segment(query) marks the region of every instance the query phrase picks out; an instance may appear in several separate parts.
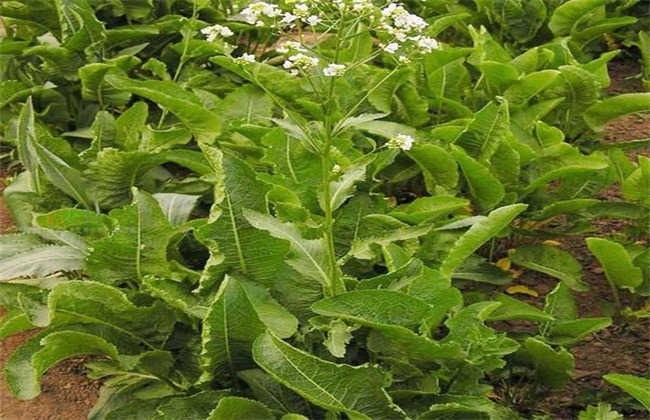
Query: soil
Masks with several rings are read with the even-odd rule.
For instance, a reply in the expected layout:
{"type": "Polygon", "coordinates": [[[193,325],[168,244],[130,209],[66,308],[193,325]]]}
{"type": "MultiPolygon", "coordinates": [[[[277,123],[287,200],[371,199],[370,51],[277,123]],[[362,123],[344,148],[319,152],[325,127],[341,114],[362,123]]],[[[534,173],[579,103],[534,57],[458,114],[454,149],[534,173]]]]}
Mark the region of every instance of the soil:
{"type": "MultiPolygon", "coordinates": [[[[601,377],[608,373],[622,373],[650,377],[650,318],[642,319],[619,319],[610,327],[590,336],[570,349],[576,360],[574,379],[567,387],[545,397],[528,408],[529,414],[545,414],[551,418],[562,419],[577,418],[577,413],[588,405],[603,400],[611,401],[614,408],[629,418],[647,419],[647,413],[637,409],[632,400],[620,393],[618,389],[606,383],[601,377]]],[[[83,359],[77,358],[59,364],[46,373],[42,382],[42,394],[33,400],[21,401],[12,397],[4,383],[0,379],[0,420],[84,420],[97,399],[100,383],[84,376],[83,359]]],[[[612,301],[611,292],[600,267],[584,245],[585,235],[560,240],[563,248],[569,250],[585,267],[584,281],[590,285],[590,290],[576,295],[580,316],[585,317],[612,316],[612,301]]],[[[650,118],[633,115],[610,124],[605,134],[605,142],[618,142],[650,137],[650,118]]],[[[633,77],[640,72],[637,61],[626,60],[611,63],[610,72],[612,84],[607,91],[612,94],[643,91],[640,80],[633,77]]],[[[543,304],[544,297],[555,285],[557,281],[544,275],[526,272],[516,282],[528,286],[540,295],[536,298],[517,295],[538,306],[543,304]]],[[[28,332],[0,341],[0,367],[4,364],[11,353],[34,333],[28,332]]],[[[598,231],[587,235],[606,237],[621,232],[626,223],[605,219],[597,223],[598,231]]],[[[621,292],[622,306],[636,309],[648,307],[648,303],[626,292],[621,292]]],[[[12,230],[12,223],[7,210],[0,198],[0,234],[12,230]]],[[[601,194],[602,199],[621,200],[620,193],[616,187],[601,194]]],[[[631,157],[639,153],[648,155],[648,150],[630,152],[631,157]]],[[[5,179],[7,174],[0,169],[0,179],[5,179]]],[[[0,180],[0,193],[3,188],[0,180]]]]}

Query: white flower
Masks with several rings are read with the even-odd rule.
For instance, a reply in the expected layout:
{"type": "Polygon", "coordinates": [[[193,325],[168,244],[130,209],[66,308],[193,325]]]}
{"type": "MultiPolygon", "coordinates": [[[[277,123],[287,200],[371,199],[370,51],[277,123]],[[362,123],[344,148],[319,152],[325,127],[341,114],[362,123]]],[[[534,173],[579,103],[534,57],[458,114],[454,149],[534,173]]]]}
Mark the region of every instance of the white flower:
{"type": "Polygon", "coordinates": [[[263,18],[270,18],[272,19],[281,15],[282,11],[276,5],[263,2],[258,2],[248,6],[241,13],[247,23],[256,25],[257,26],[265,26],[265,21],[264,23],[263,18]]]}
{"type": "Polygon", "coordinates": [[[374,7],[374,6],[371,0],[353,0],[352,4],[352,8],[354,11],[361,12],[371,12],[374,7]]]}
{"type": "Polygon", "coordinates": [[[419,49],[423,52],[428,53],[438,48],[439,46],[438,42],[434,39],[426,36],[421,36],[416,39],[416,43],[419,49]]]}
{"type": "Polygon", "coordinates": [[[234,59],[237,63],[241,64],[254,63],[256,62],[256,56],[252,54],[244,53],[243,55],[234,59]]]}
{"type": "Polygon", "coordinates": [[[294,8],[293,13],[298,16],[302,18],[309,16],[309,9],[308,5],[302,3],[298,3],[294,8]]]}
{"type": "Polygon", "coordinates": [[[233,31],[229,28],[221,25],[216,24],[211,26],[201,29],[201,33],[206,35],[206,41],[212,42],[220,37],[226,37],[234,35],[233,31]]]}
{"type": "Polygon", "coordinates": [[[341,76],[345,73],[346,67],[345,65],[332,63],[327,66],[323,69],[323,75],[327,77],[332,77],[341,76]]]}
{"type": "Polygon", "coordinates": [[[411,59],[406,56],[402,55],[401,54],[398,58],[399,63],[404,64],[409,64],[411,63],[411,59]]]}
{"type": "Polygon", "coordinates": [[[284,69],[298,69],[306,71],[318,65],[319,61],[317,58],[307,56],[307,55],[301,53],[290,56],[283,64],[284,69]]]}
{"type": "Polygon", "coordinates": [[[296,20],[298,19],[298,16],[295,15],[287,12],[285,12],[280,22],[283,24],[287,25],[291,24],[296,20]]]}
{"type": "Polygon", "coordinates": [[[398,43],[394,42],[382,47],[384,48],[382,49],[390,54],[394,54],[399,48],[400,47],[398,43]]]}
{"type": "Polygon", "coordinates": [[[315,26],[322,22],[322,19],[319,17],[315,15],[311,15],[306,19],[306,23],[311,26],[315,26]]]}
{"type": "Polygon", "coordinates": [[[387,146],[390,148],[398,148],[404,150],[409,150],[413,147],[414,139],[411,135],[399,134],[388,141],[387,146]]]}
{"type": "Polygon", "coordinates": [[[291,51],[294,51],[303,52],[307,50],[298,42],[289,40],[288,41],[284,41],[277,49],[276,47],[276,51],[283,54],[287,53],[291,51]]]}

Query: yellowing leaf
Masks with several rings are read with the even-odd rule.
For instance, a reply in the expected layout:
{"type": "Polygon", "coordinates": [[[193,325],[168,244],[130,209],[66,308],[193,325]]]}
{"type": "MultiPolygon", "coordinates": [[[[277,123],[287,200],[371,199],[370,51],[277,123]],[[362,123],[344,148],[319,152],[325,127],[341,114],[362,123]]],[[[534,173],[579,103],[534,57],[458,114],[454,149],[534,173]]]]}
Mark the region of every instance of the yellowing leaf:
{"type": "Polygon", "coordinates": [[[525,294],[534,297],[539,297],[539,293],[534,290],[524,285],[512,285],[514,286],[510,286],[505,290],[509,294],[525,294]]]}
{"type": "Polygon", "coordinates": [[[501,270],[506,271],[510,270],[511,266],[511,260],[508,258],[501,258],[501,259],[497,261],[495,265],[501,269],[501,270]]]}
{"type": "Polygon", "coordinates": [[[561,242],[553,240],[545,240],[543,243],[543,245],[550,246],[561,246],[561,242]]]}

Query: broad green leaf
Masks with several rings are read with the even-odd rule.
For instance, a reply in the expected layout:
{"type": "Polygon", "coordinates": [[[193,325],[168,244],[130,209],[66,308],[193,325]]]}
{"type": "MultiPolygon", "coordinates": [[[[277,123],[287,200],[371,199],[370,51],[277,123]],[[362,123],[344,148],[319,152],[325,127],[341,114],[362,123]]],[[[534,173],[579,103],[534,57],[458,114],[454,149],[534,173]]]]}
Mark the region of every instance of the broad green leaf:
{"type": "Polygon", "coordinates": [[[575,364],[573,355],[565,349],[561,348],[557,351],[547,344],[535,338],[529,337],[524,341],[523,346],[527,354],[532,360],[535,370],[535,381],[542,385],[554,389],[559,389],[571,382],[573,369],[575,364]]]}
{"type": "Polygon", "coordinates": [[[418,92],[409,79],[413,72],[412,68],[404,67],[399,70],[394,71],[382,70],[376,73],[373,79],[370,83],[371,89],[368,96],[368,101],[380,112],[390,113],[394,116],[401,122],[407,125],[415,127],[423,125],[429,120],[427,101],[420,96],[418,92]]]}
{"type": "Polygon", "coordinates": [[[44,373],[52,366],[68,358],[85,354],[107,356],[116,359],[119,355],[116,347],[100,337],[84,333],[72,331],[62,331],[42,334],[30,340],[16,351],[9,359],[5,367],[5,379],[12,393],[19,399],[33,399],[41,393],[40,381],[44,373]]]}
{"type": "Polygon", "coordinates": [[[33,225],[43,228],[74,232],[85,237],[94,238],[102,238],[109,234],[112,221],[107,215],[88,210],[68,208],[64,208],[43,214],[34,214],[33,219],[33,225]]]}
{"type": "Polygon", "coordinates": [[[345,293],[312,304],[312,310],[319,314],[341,319],[372,328],[382,333],[398,350],[414,360],[430,361],[461,356],[460,347],[454,343],[443,345],[411,331],[433,313],[435,309],[423,301],[402,293],[388,290],[364,290],[345,293]]]}
{"type": "Polygon", "coordinates": [[[384,388],[389,385],[389,379],[378,369],[368,365],[354,367],[343,364],[336,364],[325,361],[293,347],[270,334],[266,333],[254,343],[253,356],[256,362],[277,381],[295,391],[313,403],[326,409],[344,413],[356,419],[390,419],[403,417],[398,408],[392,404],[384,388]]]}
{"type": "Polygon", "coordinates": [[[217,115],[203,107],[200,99],[194,94],[169,81],[157,81],[151,80],[139,81],[116,75],[108,75],[105,79],[107,83],[119,90],[124,90],[151,100],[173,113],[191,130],[198,142],[213,143],[221,132],[221,121],[217,115]]]}
{"type": "Polygon", "coordinates": [[[58,245],[45,245],[20,253],[16,254],[0,260],[0,281],[4,281],[21,277],[47,276],[62,271],[67,271],[80,270],[84,268],[84,262],[85,254],[77,249],[68,246],[58,245]]]}
{"type": "Polygon", "coordinates": [[[588,335],[610,326],[612,322],[611,318],[606,318],[585,318],[558,322],[552,325],[548,333],[547,341],[550,343],[566,346],[572,345],[580,341],[588,335]]]}
{"type": "Polygon", "coordinates": [[[206,265],[201,281],[201,287],[205,288],[220,280],[227,271],[234,270],[267,287],[273,286],[281,272],[290,270],[284,262],[289,246],[281,241],[273,238],[267,232],[256,229],[244,216],[244,210],[266,212],[268,205],[265,197],[271,187],[256,178],[255,173],[245,162],[229,154],[224,154],[218,149],[203,145],[203,151],[214,173],[214,201],[207,224],[196,231],[197,238],[207,246],[211,255],[206,265]]]}
{"type": "Polygon", "coordinates": [[[600,401],[597,406],[590,405],[583,411],[579,412],[578,420],[624,420],[624,417],[619,413],[611,409],[611,405],[600,401]]]}
{"type": "Polygon", "coordinates": [[[145,126],[148,116],[148,105],[144,102],[136,102],[123,113],[115,120],[115,130],[116,128],[115,139],[116,143],[122,145],[124,149],[129,151],[134,150],[138,150],[140,147],[141,133],[145,126]]]}
{"type": "Polygon", "coordinates": [[[241,284],[232,277],[226,276],[222,283],[210,308],[203,321],[201,358],[203,371],[202,381],[207,381],[215,377],[221,377],[227,373],[234,375],[240,370],[249,369],[254,366],[251,356],[252,345],[256,338],[266,331],[266,327],[260,320],[253,305],[241,284]]]}
{"type": "Polygon", "coordinates": [[[287,241],[294,255],[285,261],[298,272],[307,277],[320,283],[326,290],[333,286],[333,275],[329,265],[325,240],[321,238],[319,239],[305,239],[298,228],[294,225],[290,223],[284,223],[269,215],[246,209],[244,209],[243,214],[247,221],[254,227],[258,229],[265,230],[275,238],[287,241]]]}
{"type": "Polygon", "coordinates": [[[647,206],[650,201],[649,196],[647,192],[650,185],[650,158],[646,157],[642,155],[638,155],[637,158],[639,167],[622,182],[622,192],[624,197],[630,200],[638,201],[647,206]]]}
{"type": "Polygon", "coordinates": [[[87,51],[97,47],[104,41],[104,24],[96,18],[93,10],[87,0],[55,0],[56,10],[58,12],[59,22],[61,27],[63,46],[72,51],[87,51]]]}
{"type": "Polygon", "coordinates": [[[519,73],[515,67],[510,64],[486,60],[481,62],[478,67],[482,74],[482,80],[485,84],[488,92],[492,95],[500,95],[519,78],[519,73]]]}
{"type": "Polygon", "coordinates": [[[397,219],[414,224],[419,224],[431,222],[434,219],[451,214],[455,211],[464,208],[469,205],[469,201],[464,199],[448,196],[436,196],[432,197],[421,197],[416,199],[409,204],[398,207],[389,214],[397,219]]]}
{"type": "Polygon", "coordinates": [[[35,149],[36,139],[36,131],[33,105],[30,97],[22,108],[17,122],[16,133],[16,139],[18,155],[20,161],[30,175],[31,187],[38,193],[40,192],[39,169],[37,154],[35,149]]]}
{"type": "Polygon", "coordinates": [[[284,307],[274,300],[268,289],[246,280],[241,280],[240,282],[245,291],[247,296],[254,308],[261,322],[272,332],[281,338],[288,338],[295,334],[298,328],[298,320],[284,307]]]}
{"type": "Polygon", "coordinates": [[[192,292],[190,288],[186,284],[176,281],[153,276],[145,276],[142,283],[142,289],[153,296],[162,300],[172,307],[181,311],[195,318],[203,319],[208,309],[208,307],[204,299],[197,294],[192,292]]]}
{"type": "Polygon", "coordinates": [[[650,380],[632,375],[618,374],[608,374],[603,376],[604,379],[614,385],[620,388],[631,395],[641,403],[646,409],[650,411],[650,380]]]}
{"type": "Polygon", "coordinates": [[[437,184],[450,189],[456,187],[459,176],[456,162],[450,153],[446,150],[439,146],[431,144],[423,144],[419,145],[415,144],[413,149],[407,152],[407,155],[416,162],[422,171],[425,177],[425,181],[437,184]]]}
{"type": "Polygon", "coordinates": [[[508,206],[502,207],[492,211],[487,218],[480,221],[475,224],[457,240],[443,261],[440,270],[443,275],[449,276],[471,255],[482,245],[503,230],[522,212],[526,209],[527,205],[523,204],[516,204],[508,206]]]}
{"type": "Polygon", "coordinates": [[[461,266],[455,269],[452,275],[452,279],[458,279],[469,280],[497,285],[503,285],[513,282],[513,277],[510,273],[490,263],[485,259],[474,254],[469,257],[463,262],[461,266]]]}
{"type": "Polygon", "coordinates": [[[497,293],[491,296],[492,300],[502,303],[502,306],[498,308],[487,317],[488,320],[495,321],[511,319],[520,319],[541,322],[554,321],[554,317],[533,306],[505,294],[497,293]]]}
{"type": "Polygon", "coordinates": [[[643,280],[641,269],[633,265],[631,256],[623,246],[615,242],[600,238],[586,238],[587,246],[592,254],[597,258],[604,270],[607,278],[611,283],[619,287],[635,288],[641,284],[643,280]]]}
{"type": "MultiPolygon", "coordinates": [[[[413,240],[425,235],[431,231],[431,226],[426,225],[418,226],[399,225],[395,228],[377,232],[376,236],[369,232],[370,236],[364,235],[363,237],[353,240],[350,250],[343,258],[344,261],[352,257],[358,259],[371,259],[375,257],[377,253],[377,247],[386,246],[395,242],[413,240]]],[[[384,217],[390,219],[389,215],[384,217]]]]}
{"type": "Polygon", "coordinates": [[[178,226],[188,221],[191,213],[194,209],[201,196],[183,194],[167,193],[158,193],[153,195],[153,196],[158,202],[163,212],[172,226],[178,226]]]}
{"type": "Polygon", "coordinates": [[[274,104],[270,96],[265,93],[259,88],[253,85],[245,85],[237,89],[227,95],[217,108],[220,112],[220,117],[225,121],[229,122],[238,120],[245,124],[255,124],[268,125],[273,113],[274,104]]]}
{"type": "Polygon", "coordinates": [[[504,96],[511,106],[522,107],[526,105],[532,98],[543,90],[559,76],[560,72],[553,70],[543,70],[521,76],[517,82],[511,86],[504,92],[504,96]]]}
{"type": "Polygon", "coordinates": [[[439,395],[434,398],[435,403],[429,407],[429,411],[423,413],[416,417],[416,420],[451,419],[482,419],[486,418],[495,420],[516,418],[516,415],[507,408],[501,405],[495,403],[485,397],[469,395],[439,395]]]}
{"type": "Polygon", "coordinates": [[[550,315],[560,321],[575,320],[578,316],[578,312],[577,305],[572,295],[571,289],[563,282],[561,282],[546,296],[545,301],[544,312],[550,315]]]}
{"type": "Polygon", "coordinates": [[[650,93],[629,93],[615,96],[604,100],[590,107],[585,111],[584,118],[589,127],[594,131],[599,132],[603,131],[608,122],[632,113],[650,111],[650,93]]]}
{"type": "Polygon", "coordinates": [[[555,36],[561,36],[568,35],[574,32],[579,22],[583,20],[587,15],[595,9],[609,3],[609,0],[569,0],[558,7],[552,14],[548,26],[555,36]]]}
{"type": "Polygon", "coordinates": [[[577,291],[584,291],[588,290],[589,286],[582,282],[582,265],[568,252],[557,247],[534,244],[527,244],[518,247],[509,253],[509,258],[516,264],[522,267],[543,273],[561,280],[571,289],[577,291]]]}
{"type": "Polygon", "coordinates": [[[493,208],[501,202],[505,195],[504,187],[496,177],[490,173],[488,167],[469,156],[464,150],[458,147],[452,146],[452,154],[458,163],[464,175],[467,184],[468,192],[476,205],[482,210],[489,210],[493,208]]]}
{"type": "Polygon", "coordinates": [[[228,392],[208,390],[210,391],[202,391],[188,397],[173,398],[160,404],[156,410],[157,414],[150,420],[164,420],[173,418],[187,420],[205,420],[221,399],[228,396],[228,392]]]}
{"type": "Polygon", "coordinates": [[[465,129],[454,142],[458,146],[462,147],[471,156],[481,162],[486,162],[494,153],[508,132],[509,122],[508,104],[504,99],[501,104],[490,103],[476,113],[465,129]]]}
{"type": "Polygon", "coordinates": [[[251,389],[257,399],[271,409],[285,413],[306,412],[307,408],[307,403],[297,394],[288,388],[280,384],[260,369],[255,369],[238,372],[238,377],[246,383],[251,389]]]}
{"type": "Polygon", "coordinates": [[[131,98],[131,93],[118,90],[109,84],[105,83],[105,77],[110,74],[125,76],[127,71],[131,68],[139,64],[140,60],[132,56],[124,56],[116,59],[109,63],[90,63],[80,68],[78,72],[82,87],[81,93],[84,100],[89,101],[98,102],[102,108],[106,106],[123,106],[127,104],[131,98]]]}
{"type": "Polygon", "coordinates": [[[105,148],[98,154],[96,159],[89,163],[89,167],[86,173],[92,185],[91,197],[102,208],[108,210],[128,204],[132,197],[131,193],[133,186],[147,191],[154,189],[155,181],[150,171],[165,162],[165,156],[136,151],[126,152],[111,148],[105,148]]]}
{"type": "Polygon", "coordinates": [[[127,282],[140,281],[146,274],[156,274],[165,275],[168,271],[167,246],[173,235],[173,230],[156,200],[147,193],[133,189],[133,204],[125,208],[113,210],[109,216],[117,223],[111,235],[94,243],[93,249],[86,260],[86,268],[88,273],[93,279],[110,284],[119,284],[127,282]]]}
{"type": "Polygon", "coordinates": [[[616,30],[625,26],[636,23],[638,19],[631,16],[623,16],[617,17],[600,19],[588,25],[585,29],[574,32],[571,36],[571,42],[577,44],[580,50],[585,49],[589,43],[605,35],[613,33],[616,30]]]}
{"type": "Polygon", "coordinates": [[[210,414],[207,420],[273,420],[276,418],[265,405],[257,401],[239,397],[225,397],[220,399],[218,405],[210,414]]]}

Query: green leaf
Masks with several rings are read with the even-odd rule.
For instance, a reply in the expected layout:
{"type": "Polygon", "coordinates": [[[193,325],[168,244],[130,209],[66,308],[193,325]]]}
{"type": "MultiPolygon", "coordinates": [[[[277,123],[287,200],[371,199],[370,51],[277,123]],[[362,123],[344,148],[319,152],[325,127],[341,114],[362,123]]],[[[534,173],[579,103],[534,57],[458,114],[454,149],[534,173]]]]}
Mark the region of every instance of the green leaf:
{"type": "Polygon", "coordinates": [[[242,212],[246,219],[253,227],[268,231],[275,238],[284,240],[289,242],[290,248],[293,252],[293,256],[285,261],[298,272],[307,277],[318,282],[326,289],[331,288],[333,275],[331,272],[328,261],[325,241],[323,238],[317,239],[305,239],[298,228],[294,225],[290,223],[283,223],[272,216],[246,209],[242,212]]]}
{"type": "Polygon", "coordinates": [[[534,244],[526,244],[518,247],[509,253],[509,258],[516,264],[522,267],[543,273],[561,280],[571,289],[577,291],[584,291],[588,290],[589,286],[582,282],[582,265],[568,252],[557,247],[534,244]]]}
{"type": "Polygon", "coordinates": [[[545,301],[544,312],[561,321],[574,320],[578,317],[578,311],[577,306],[570,289],[564,282],[561,282],[546,296],[545,301]]]}
{"type": "Polygon", "coordinates": [[[496,404],[487,398],[469,395],[439,395],[434,398],[435,403],[429,407],[429,410],[421,414],[416,418],[417,420],[440,419],[482,419],[486,418],[496,420],[517,418],[517,416],[508,409],[503,406],[496,404]]]}
{"type": "Polygon", "coordinates": [[[238,377],[246,383],[251,389],[257,400],[258,400],[273,410],[285,413],[306,412],[308,407],[306,401],[294,392],[276,381],[260,369],[255,369],[251,370],[238,372],[238,377]]]}
{"type": "Polygon", "coordinates": [[[221,377],[226,373],[235,374],[240,370],[249,369],[254,366],[251,355],[251,348],[256,338],[266,331],[266,327],[260,320],[252,303],[240,283],[232,277],[226,276],[222,283],[210,308],[203,321],[201,358],[203,371],[201,381],[207,381],[215,377],[221,377]]]}
{"type": "Polygon", "coordinates": [[[116,143],[122,145],[124,149],[129,151],[138,150],[141,142],[141,133],[144,129],[148,118],[148,105],[144,102],[136,102],[123,113],[115,120],[115,130],[116,128],[115,139],[116,143]]]}
{"type": "Polygon", "coordinates": [[[87,273],[94,279],[111,284],[120,284],[126,282],[139,281],[147,274],[156,274],[165,275],[168,271],[167,246],[173,235],[173,230],[156,200],[147,193],[133,189],[133,204],[122,209],[113,210],[110,214],[116,225],[111,235],[94,243],[94,247],[86,260],[87,273]]]}
{"type": "Polygon", "coordinates": [[[639,167],[622,182],[622,193],[625,198],[631,200],[637,200],[646,205],[650,204],[650,199],[647,192],[648,188],[650,185],[650,158],[646,157],[642,155],[638,155],[637,158],[639,167]]]}
{"type": "Polygon", "coordinates": [[[603,131],[608,122],[632,113],[650,111],[650,93],[629,93],[615,96],[615,97],[608,98],[593,105],[586,110],[584,116],[584,120],[591,129],[597,132],[603,131]]]}
{"type": "Polygon", "coordinates": [[[559,389],[563,387],[572,380],[572,374],[575,364],[573,355],[565,349],[561,348],[557,351],[547,344],[535,338],[529,337],[524,341],[523,346],[527,354],[532,360],[535,370],[535,379],[537,383],[552,389],[559,389]]]}
{"type": "Polygon", "coordinates": [[[521,76],[517,82],[511,86],[504,92],[504,96],[511,106],[520,107],[526,106],[532,98],[543,90],[558,77],[560,73],[556,70],[542,70],[521,76]]]}
{"type": "Polygon", "coordinates": [[[504,229],[522,212],[528,207],[524,204],[515,204],[508,206],[502,207],[492,211],[485,220],[483,219],[475,224],[457,240],[443,261],[440,268],[441,273],[446,276],[451,276],[454,271],[471,255],[481,246],[504,229]]]}
{"type": "Polygon", "coordinates": [[[408,125],[416,127],[425,124],[429,119],[427,102],[424,98],[420,97],[417,91],[409,79],[413,72],[412,68],[404,67],[391,73],[388,69],[377,72],[370,83],[373,88],[369,93],[368,100],[379,112],[391,113],[401,122],[408,125]]]}
{"type": "Polygon", "coordinates": [[[150,420],[180,419],[187,420],[205,420],[210,414],[215,407],[216,403],[223,398],[228,396],[228,392],[208,390],[210,391],[202,391],[188,397],[174,398],[164,402],[159,405],[156,410],[157,414],[150,420]]]}
{"type": "MultiPolygon", "coordinates": [[[[373,162],[374,156],[360,160],[344,170],[337,180],[330,182],[330,200],[331,210],[334,211],[338,209],[344,202],[354,194],[355,190],[355,183],[365,180],[367,166],[373,162]]],[[[322,209],[325,207],[323,197],[319,196],[319,203],[322,209]]]]}
{"type": "Polygon", "coordinates": [[[406,205],[400,206],[388,214],[389,215],[405,222],[415,224],[421,224],[430,222],[433,220],[452,213],[469,205],[469,201],[464,199],[448,196],[436,196],[432,197],[420,197],[406,205]]]}
{"type": "Polygon", "coordinates": [[[116,75],[107,75],[105,81],[118,90],[124,90],[151,100],[173,113],[191,130],[198,142],[213,143],[221,132],[221,122],[218,116],[204,107],[199,97],[176,84],[169,81],[157,81],[151,80],[139,81],[116,75]]]}
{"type": "Polygon", "coordinates": [[[378,368],[367,365],[355,367],[327,362],[295,348],[275,337],[267,332],[254,343],[253,354],[255,361],[277,381],[292,389],[313,403],[328,410],[345,413],[353,418],[364,419],[390,419],[402,416],[397,407],[393,405],[384,388],[389,385],[389,380],[378,368]]]}
{"type": "Polygon", "coordinates": [[[61,271],[67,271],[80,270],[84,268],[84,262],[85,254],[77,249],[68,246],[54,245],[46,245],[7,257],[0,261],[0,281],[8,280],[21,277],[46,276],[61,271]]]}
{"type": "Polygon", "coordinates": [[[197,203],[201,197],[196,195],[179,194],[171,193],[158,193],[153,195],[153,196],[158,202],[163,212],[172,226],[178,226],[188,221],[191,214],[197,203]]]}
{"type": "Polygon", "coordinates": [[[0,261],[8,257],[25,252],[44,245],[44,241],[40,236],[33,233],[18,233],[14,234],[6,234],[0,235],[0,261]]]}
{"type": "Polygon", "coordinates": [[[148,190],[154,189],[155,181],[150,171],[164,162],[166,157],[137,151],[130,152],[120,151],[113,148],[105,148],[97,154],[97,159],[89,163],[89,168],[86,172],[92,186],[91,196],[102,209],[111,209],[128,204],[132,197],[131,193],[133,187],[148,190]]]}
{"type": "Polygon", "coordinates": [[[589,405],[587,409],[579,413],[578,420],[624,420],[624,417],[619,413],[611,409],[611,405],[600,401],[597,406],[589,405]]]}
{"type": "MultiPolygon", "coordinates": [[[[425,177],[425,181],[437,184],[449,189],[453,188],[457,185],[459,176],[456,162],[450,153],[446,150],[439,146],[431,144],[424,144],[418,145],[416,144],[413,149],[407,152],[407,155],[416,162],[422,171],[425,177]]],[[[431,191],[432,188],[427,188],[431,191]]]]}
{"type": "Polygon", "coordinates": [[[587,246],[592,254],[597,258],[604,270],[607,278],[611,283],[619,287],[635,288],[641,284],[643,280],[641,269],[633,265],[631,256],[623,246],[615,242],[600,238],[586,238],[587,246]]]}
{"type": "Polygon", "coordinates": [[[569,35],[574,32],[578,24],[585,19],[586,16],[596,8],[606,5],[611,0],[570,0],[557,7],[551,16],[548,26],[555,36],[560,36],[569,35]]]}
{"type": "Polygon", "coordinates": [[[387,290],[364,290],[349,292],[319,301],[312,305],[312,310],[319,314],[342,319],[357,324],[369,327],[382,333],[399,350],[413,360],[430,361],[461,356],[460,347],[454,343],[443,345],[411,331],[434,312],[434,308],[423,301],[403,293],[387,290]]]}
{"type": "Polygon", "coordinates": [[[272,414],[266,406],[259,402],[240,397],[223,397],[215,408],[210,414],[207,420],[275,420],[276,417],[272,414]]]}
{"type": "Polygon", "coordinates": [[[574,344],[580,341],[588,335],[610,326],[612,322],[611,318],[606,318],[585,318],[573,320],[558,322],[551,326],[548,335],[548,342],[551,343],[566,346],[574,344]]]}
{"type": "Polygon", "coordinates": [[[110,85],[105,83],[105,77],[110,74],[125,76],[127,70],[139,64],[140,60],[132,56],[126,56],[116,59],[109,63],[94,63],[88,64],[80,68],[78,72],[82,87],[81,93],[84,100],[89,101],[97,102],[102,106],[123,106],[127,104],[131,98],[131,93],[127,92],[121,91],[110,85]]]}
{"type": "Polygon", "coordinates": [[[245,85],[230,93],[224,98],[223,102],[219,103],[217,108],[220,112],[221,118],[225,121],[232,121],[239,120],[243,124],[253,124],[268,125],[270,119],[273,115],[274,104],[270,96],[265,93],[259,88],[253,85],[245,85]]]}
{"type": "Polygon", "coordinates": [[[214,173],[214,201],[207,224],[195,232],[197,238],[207,246],[211,255],[201,279],[201,287],[205,288],[222,278],[225,273],[231,270],[235,270],[258,283],[268,287],[273,286],[282,272],[291,270],[284,261],[289,248],[287,244],[273,238],[267,232],[258,230],[247,221],[244,215],[244,209],[266,213],[268,205],[265,197],[271,187],[256,178],[255,173],[245,162],[229,154],[224,155],[220,150],[204,145],[203,151],[214,173]]]}
{"type": "Polygon", "coordinates": [[[632,375],[620,374],[608,374],[603,376],[604,379],[610,383],[620,388],[631,395],[641,403],[646,409],[650,411],[650,380],[632,375]]]}
{"type": "Polygon", "coordinates": [[[19,399],[33,399],[41,393],[40,381],[44,373],[52,366],[68,358],[84,354],[107,356],[116,359],[119,355],[116,347],[100,337],[84,333],[72,331],[60,331],[38,336],[30,340],[16,351],[9,359],[5,367],[5,380],[12,393],[19,399]]]}
{"type": "Polygon", "coordinates": [[[499,145],[506,135],[510,124],[510,118],[508,112],[508,104],[505,100],[498,105],[491,102],[477,112],[464,130],[453,143],[463,148],[471,156],[481,162],[486,162],[496,151],[499,145]]]}
{"type": "Polygon", "coordinates": [[[493,311],[486,319],[492,321],[497,321],[511,319],[520,319],[539,322],[546,322],[555,320],[552,316],[540,310],[533,306],[507,295],[501,293],[497,293],[491,296],[492,300],[502,303],[502,306],[493,311]]]}
{"type": "Polygon", "coordinates": [[[465,153],[464,150],[458,147],[452,146],[452,154],[458,163],[463,173],[467,183],[468,191],[475,204],[482,210],[489,210],[493,208],[501,202],[505,195],[504,187],[496,177],[490,173],[488,167],[474,159],[465,153]]]}

